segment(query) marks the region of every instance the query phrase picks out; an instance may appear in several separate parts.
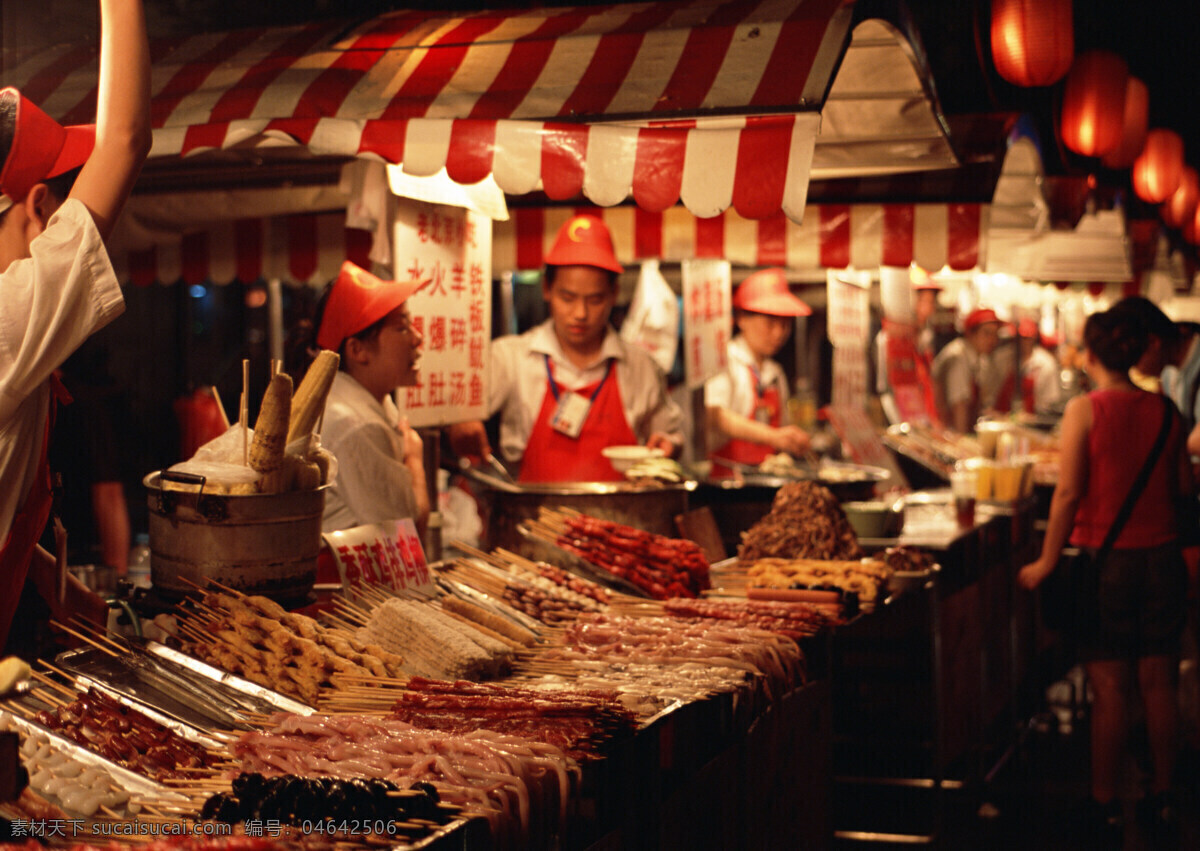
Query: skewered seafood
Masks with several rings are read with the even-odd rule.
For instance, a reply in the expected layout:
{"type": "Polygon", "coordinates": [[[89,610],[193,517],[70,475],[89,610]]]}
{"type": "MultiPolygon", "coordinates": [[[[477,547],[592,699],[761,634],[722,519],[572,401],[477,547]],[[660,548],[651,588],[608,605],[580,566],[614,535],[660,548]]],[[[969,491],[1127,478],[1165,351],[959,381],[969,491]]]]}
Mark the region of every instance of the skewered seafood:
{"type": "Polygon", "coordinates": [[[741,561],[752,561],[763,558],[856,559],[863,555],[852,528],[835,497],[827,488],[811,482],[801,481],[787,484],[777,492],[770,512],[742,535],[738,556],[741,561]]]}

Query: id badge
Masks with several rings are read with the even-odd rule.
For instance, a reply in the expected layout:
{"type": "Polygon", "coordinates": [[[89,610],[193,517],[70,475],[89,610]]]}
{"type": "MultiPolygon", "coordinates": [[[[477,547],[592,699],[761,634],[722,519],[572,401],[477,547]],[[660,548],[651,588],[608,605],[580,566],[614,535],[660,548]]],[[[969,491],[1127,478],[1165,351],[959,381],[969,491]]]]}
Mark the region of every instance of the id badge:
{"type": "Polygon", "coordinates": [[[561,396],[551,421],[551,426],[557,431],[571,438],[575,439],[579,437],[591,407],[591,402],[582,395],[572,392],[565,392],[561,396]]]}
{"type": "Polygon", "coordinates": [[[755,419],[758,423],[769,424],[771,420],[772,413],[769,407],[765,405],[757,405],[755,412],[755,419]]]}

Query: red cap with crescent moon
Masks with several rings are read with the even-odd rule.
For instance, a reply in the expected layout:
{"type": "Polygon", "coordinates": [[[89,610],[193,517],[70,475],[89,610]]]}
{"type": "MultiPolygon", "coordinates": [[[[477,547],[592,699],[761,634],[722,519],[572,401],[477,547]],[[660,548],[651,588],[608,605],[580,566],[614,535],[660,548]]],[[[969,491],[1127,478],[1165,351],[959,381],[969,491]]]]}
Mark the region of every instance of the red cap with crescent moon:
{"type": "Polygon", "coordinates": [[[616,257],[610,232],[602,220],[592,215],[582,214],[571,217],[560,229],[553,246],[545,258],[546,263],[557,266],[570,265],[591,266],[617,273],[624,272],[616,257]]]}
{"type": "Polygon", "coordinates": [[[345,261],[328,297],[317,336],[317,343],[321,348],[337,351],[345,339],[356,334],[384,317],[399,306],[425,283],[417,281],[401,282],[385,281],[349,261],[345,261]]]}

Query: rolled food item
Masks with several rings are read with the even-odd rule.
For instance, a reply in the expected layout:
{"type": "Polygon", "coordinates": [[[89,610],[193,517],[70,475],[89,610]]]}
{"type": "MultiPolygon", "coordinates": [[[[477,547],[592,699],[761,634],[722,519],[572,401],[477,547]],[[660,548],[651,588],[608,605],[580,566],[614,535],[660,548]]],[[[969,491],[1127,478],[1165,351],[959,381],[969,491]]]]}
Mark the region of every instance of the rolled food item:
{"type": "Polygon", "coordinates": [[[253,439],[249,452],[249,465],[256,471],[265,475],[260,483],[260,492],[271,493],[286,489],[287,482],[276,481],[272,475],[283,468],[287,433],[291,407],[292,381],[286,373],[278,373],[270,379],[255,426],[253,439]]]}

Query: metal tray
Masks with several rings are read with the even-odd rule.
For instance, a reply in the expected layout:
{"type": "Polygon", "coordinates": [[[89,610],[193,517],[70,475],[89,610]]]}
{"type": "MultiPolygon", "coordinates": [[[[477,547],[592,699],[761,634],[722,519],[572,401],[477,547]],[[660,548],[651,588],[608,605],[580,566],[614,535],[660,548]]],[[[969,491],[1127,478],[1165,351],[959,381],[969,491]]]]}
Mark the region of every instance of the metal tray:
{"type": "MultiPolygon", "coordinates": [[[[56,747],[84,764],[97,766],[104,769],[132,795],[174,802],[188,802],[189,798],[123,766],[117,764],[63,736],[36,723],[25,719],[15,713],[9,713],[15,726],[27,735],[34,734],[47,736],[56,747]]],[[[50,708],[27,697],[19,699],[22,705],[38,710],[50,708]]]]}
{"type": "MultiPolygon", "coordinates": [[[[193,731],[212,730],[229,731],[255,729],[243,713],[270,714],[281,711],[310,714],[311,708],[257,685],[233,676],[155,642],[133,639],[128,641],[129,654],[113,657],[92,646],[64,652],[55,660],[59,666],[86,684],[95,684],[116,697],[134,702],[167,726],[183,725],[193,731]],[[164,676],[174,681],[164,683],[164,676]]],[[[188,732],[176,730],[187,737],[188,732]]]]}

